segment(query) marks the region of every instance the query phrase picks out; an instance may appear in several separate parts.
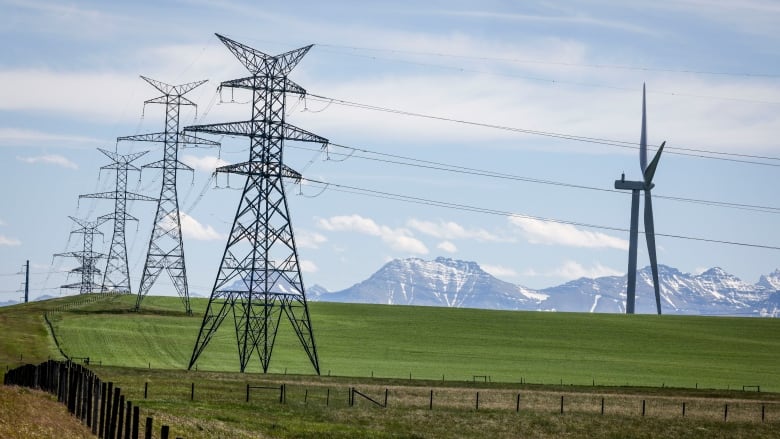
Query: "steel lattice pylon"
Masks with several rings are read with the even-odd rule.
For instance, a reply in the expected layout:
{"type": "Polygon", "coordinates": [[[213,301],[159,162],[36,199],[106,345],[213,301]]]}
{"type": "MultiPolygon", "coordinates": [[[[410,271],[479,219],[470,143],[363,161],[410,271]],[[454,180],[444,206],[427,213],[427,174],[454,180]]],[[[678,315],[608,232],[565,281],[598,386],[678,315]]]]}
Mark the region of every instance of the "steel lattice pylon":
{"type": "Polygon", "coordinates": [[[186,273],[177,189],[177,171],[181,169],[191,171],[191,168],[178,160],[178,149],[181,144],[202,144],[218,146],[219,143],[184,134],[180,130],[179,120],[181,105],[196,105],[183,95],[206,82],[205,80],[174,86],[142,76],[140,77],[161,92],[162,96],[148,100],[144,104],[164,104],[166,108],[165,132],[120,137],[117,141],[134,141],[157,142],[164,144],[164,155],[162,160],[145,165],[144,168],[162,168],[162,184],[155,219],[139,289],[135,309],[139,310],[142,301],[153,285],[162,271],[166,270],[183,302],[187,315],[192,313],[190,305],[186,273]]]}
{"type": "Polygon", "coordinates": [[[74,289],[78,289],[80,294],[87,294],[99,289],[101,285],[95,284],[94,278],[102,272],[97,267],[97,261],[106,255],[93,251],[94,235],[103,233],[96,229],[107,220],[104,218],[99,218],[94,221],[89,221],[69,216],[69,218],[78,224],[81,228],[72,231],[71,234],[83,234],[83,243],[82,250],[78,251],[55,254],[54,257],[74,257],[80,260],[81,265],[69,272],[72,273],[80,273],[81,277],[81,281],[77,283],[62,285],[61,288],[74,289]]]}
{"type": "Polygon", "coordinates": [[[187,131],[250,137],[250,154],[247,162],[221,167],[216,171],[246,175],[246,180],[229,237],[189,365],[193,366],[229,312],[233,314],[240,361],[240,371],[244,371],[253,353],[258,353],[264,373],[268,370],[276,334],[283,314],[287,316],[315,370],[319,375],[319,364],[283,182],[284,177],[300,180],[301,175],[283,164],[283,140],[294,140],[327,144],[328,140],[298,128],[285,122],[285,100],[288,93],[305,95],[305,90],[288,79],[288,75],[312,46],[305,47],[275,56],[271,56],[217,34],[217,36],[251,73],[249,77],[223,82],[220,86],[252,90],[252,119],[247,121],[187,127],[187,131]]]}
{"type": "Polygon", "coordinates": [[[113,220],[114,225],[113,234],[101,285],[101,292],[111,291],[130,294],[131,290],[125,232],[125,227],[128,220],[138,220],[127,213],[127,201],[155,201],[154,198],[126,191],[128,170],[140,171],[140,169],[131,163],[149,151],[145,151],[127,155],[121,155],[117,153],[98,148],[99,151],[111,159],[113,163],[100,168],[114,170],[116,174],[114,191],[81,195],[78,198],[90,198],[111,199],[115,200],[114,213],[100,216],[100,220],[113,220]]]}

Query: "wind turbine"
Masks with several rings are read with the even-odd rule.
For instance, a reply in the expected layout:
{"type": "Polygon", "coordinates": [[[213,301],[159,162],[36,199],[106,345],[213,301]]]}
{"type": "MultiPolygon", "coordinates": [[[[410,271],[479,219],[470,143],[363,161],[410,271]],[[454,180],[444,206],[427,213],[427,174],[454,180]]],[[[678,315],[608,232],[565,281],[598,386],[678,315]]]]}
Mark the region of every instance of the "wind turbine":
{"type": "Polygon", "coordinates": [[[642,118],[640,144],[640,165],[643,175],[643,181],[626,181],[624,173],[620,180],[615,181],[615,189],[632,190],[632,197],[627,287],[626,313],[631,315],[635,312],[638,227],[639,199],[640,191],[644,191],[645,198],[644,215],[644,224],[654,288],[657,312],[660,316],[661,312],[660,292],[653,218],[651,191],[654,186],[652,181],[662,152],[665,145],[665,140],[661,145],[650,163],[647,162],[647,142],[645,86],[643,83],[642,118]]]}

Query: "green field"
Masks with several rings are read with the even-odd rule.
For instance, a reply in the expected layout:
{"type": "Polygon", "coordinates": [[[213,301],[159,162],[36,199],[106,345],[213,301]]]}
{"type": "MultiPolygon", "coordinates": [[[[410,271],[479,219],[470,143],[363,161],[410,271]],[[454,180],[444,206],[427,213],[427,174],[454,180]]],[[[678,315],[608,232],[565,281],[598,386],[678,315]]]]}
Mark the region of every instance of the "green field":
{"type": "MultiPolygon", "coordinates": [[[[428,379],[471,380],[475,375],[488,376],[494,381],[555,384],[653,386],[741,389],[743,385],[760,385],[762,390],[780,392],[780,319],[675,316],[516,312],[400,306],[312,303],[310,307],[323,375],[404,378],[428,379]]],[[[176,369],[186,368],[207,300],[193,300],[195,317],[184,316],[179,298],[148,297],[141,315],[129,312],[133,297],[122,297],[109,303],[101,302],[56,315],[53,323],[63,349],[70,356],[89,357],[106,365],[176,369]]],[[[198,362],[199,370],[238,371],[237,350],[232,322],[229,316],[198,362]]],[[[269,373],[310,374],[314,372],[290,328],[282,323],[269,373]]],[[[252,361],[250,371],[259,371],[259,361],[252,361]]]]}
{"type": "MultiPolygon", "coordinates": [[[[113,382],[159,424],[169,424],[175,437],[393,438],[514,437],[689,438],[773,438],[780,427],[780,378],[776,372],[780,357],[780,319],[511,312],[415,307],[312,303],[311,310],[323,375],[317,378],[288,326],[281,327],[269,374],[259,374],[259,360],[248,373],[236,373],[238,364],[232,323],[228,318],[199,361],[197,371],[185,370],[207,301],[194,300],[195,317],[184,316],[179,298],[148,297],[141,314],[130,312],[135,298],[129,296],[87,297],[81,296],[0,308],[0,365],[8,367],[60,357],[53,334],[67,355],[92,359],[90,366],[102,379],[113,382]],[[352,386],[381,401],[386,390],[389,396],[387,408],[381,408],[361,398],[351,407],[347,397],[352,386]],[[278,390],[253,390],[251,402],[246,402],[246,385],[271,387],[278,390]],[[286,402],[280,404],[278,388],[283,384],[287,390],[286,402]],[[761,386],[761,392],[741,390],[743,385],[761,386]],[[52,335],[42,315],[47,314],[54,330],[52,335]],[[474,376],[489,376],[492,382],[476,381],[474,376]],[[565,415],[559,408],[565,398],[565,415]]],[[[21,402],[8,401],[6,411],[26,410],[21,402]]]]}

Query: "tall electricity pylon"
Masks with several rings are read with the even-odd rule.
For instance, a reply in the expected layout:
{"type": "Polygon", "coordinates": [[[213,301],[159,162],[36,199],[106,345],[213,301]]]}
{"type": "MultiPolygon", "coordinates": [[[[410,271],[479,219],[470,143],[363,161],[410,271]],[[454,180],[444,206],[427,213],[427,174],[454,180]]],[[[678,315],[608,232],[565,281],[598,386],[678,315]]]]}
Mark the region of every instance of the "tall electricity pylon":
{"type": "Polygon", "coordinates": [[[217,168],[217,172],[245,175],[246,180],[229,237],[189,365],[190,370],[229,312],[233,312],[241,369],[243,373],[253,353],[258,352],[263,370],[267,372],[279,323],[284,312],[318,375],[319,364],[283,182],[284,177],[299,181],[302,175],[283,164],[282,156],[284,139],[328,144],[328,140],[303,130],[285,122],[285,102],[287,93],[305,95],[306,91],[287,76],[312,46],[306,46],[274,57],[217,34],[217,36],[250,72],[248,77],[223,82],[220,86],[247,89],[253,92],[251,119],[247,121],[185,127],[189,131],[248,137],[250,145],[249,161],[217,168]]]}
{"type": "Polygon", "coordinates": [[[106,169],[115,171],[115,191],[80,195],[79,198],[90,198],[111,199],[115,200],[114,210],[112,214],[102,215],[99,219],[106,220],[113,219],[113,234],[101,285],[101,291],[105,292],[109,291],[130,294],[131,290],[125,232],[125,228],[127,220],[138,220],[127,213],[127,201],[153,201],[157,199],[127,191],[127,176],[129,170],[140,171],[132,162],[147,153],[147,151],[124,155],[98,148],[98,150],[112,160],[111,164],[101,167],[101,171],[106,169]]]}
{"type": "Polygon", "coordinates": [[[142,76],[140,77],[164,95],[145,101],[144,104],[164,104],[166,108],[165,132],[119,137],[117,141],[134,141],[157,142],[164,144],[164,154],[162,160],[145,165],[144,168],[162,168],[162,184],[156,213],[154,226],[150,239],[145,263],[135,307],[136,311],[140,310],[141,301],[148,293],[162,271],[166,270],[170,277],[178,294],[182,300],[187,314],[192,314],[190,304],[185,263],[177,189],[177,173],[179,169],[191,171],[193,169],[178,160],[178,149],[181,144],[201,144],[219,146],[218,142],[198,138],[181,132],[179,124],[181,105],[197,106],[183,95],[206,82],[205,80],[175,86],[142,76]]]}
{"type": "Polygon", "coordinates": [[[71,234],[83,234],[83,243],[82,250],[78,251],[55,254],[54,257],[76,257],[80,262],[80,266],[70,271],[70,273],[80,273],[81,277],[81,282],[64,285],[60,288],[73,289],[78,289],[80,294],[86,294],[94,291],[100,289],[100,285],[95,283],[95,276],[102,272],[97,268],[97,262],[100,258],[105,257],[105,254],[97,253],[93,251],[93,247],[94,235],[103,233],[96,229],[108,219],[100,218],[94,221],[89,221],[70,216],[69,218],[78,224],[81,228],[72,231],[71,234]]]}

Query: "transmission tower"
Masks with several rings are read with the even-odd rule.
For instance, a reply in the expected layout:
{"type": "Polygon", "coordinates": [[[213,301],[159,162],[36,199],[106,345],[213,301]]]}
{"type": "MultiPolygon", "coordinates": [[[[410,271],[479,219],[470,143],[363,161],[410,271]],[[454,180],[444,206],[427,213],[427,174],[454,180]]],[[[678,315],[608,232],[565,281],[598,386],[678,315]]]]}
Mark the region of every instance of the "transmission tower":
{"type": "Polygon", "coordinates": [[[217,168],[217,172],[245,175],[246,180],[229,237],[189,365],[190,370],[229,312],[234,316],[241,372],[245,369],[253,353],[258,352],[264,373],[268,370],[274,343],[282,314],[287,317],[318,375],[319,363],[282,178],[300,181],[301,175],[283,164],[282,156],[284,139],[328,144],[328,140],[303,130],[285,122],[285,102],[287,93],[305,95],[306,91],[287,77],[289,73],[309,50],[311,45],[275,56],[269,55],[217,34],[217,36],[250,72],[251,76],[224,82],[219,86],[247,89],[253,92],[251,119],[247,121],[186,127],[187,131],[248,137],[250,145],[249,161],[217,168]]]}
{"type": "Polygon", "coordinates": [[[97,261],[101,258],[105,257],[105,254],[97,253],[93,251],[93,247],[94,235],[103,233],[96,229],[108,219],[106,218],[99,218],[94,221],[89,221],[70,216],[69,218],[78,224],[80,228],[72,231],[71,234],[83,234],[83,243],[82,250],[78,251],[55,254],[54,257],[76,257],[80,262],[80,266],[70,271],[70,273],[80,273],[81,277],[81,282],[64,285],[60,288],[73,289],[78,289],[80,294],[86,294],[94,291],[100,289],[100,285],[95,283],[95,276],[102,272],[97,268],[97,261]]]}
{"type": "Polygon", "coordinates": [[[163,176],[153,230],[151,235],[135,308],[139,311],[142,300],[148,293],[162,271],[166,270],[183,302],[187,315],[192,313],[190,305],[186,273],[177,189],[177,173],[179,169],[191,171],[193,169],[178,160],[178,149],[181,144],[201,144],[219,146],[218,142],[198,138],[181,132],[179,123],[181,106],[186,105],[197,106],[183,95],[206,82],[205,80],[175,86],[142,76],[140,77],[164,95],[145,101],[144,104],[164,104],[166,108],[165,131],[154,133],[120,137],[117,141],[139,141],[164,143],[163,159],[143,166],[145,168],[161,168],[163,176]]]}
{"type": "Polygon", "coordinates": [[[130,294],[131,290],[125,232],[125,227],[128,220],[138,221],[136,218],[126,213],[127,201],[153,201],[157,199],[127,191],[127,176],[129,170],[140,171],[132,162],[147,153],[147,151],[124,155],[98,148],[98,150],[112,160],[111,164],[101,167],[101,170],[107,169],[115,171],[115,191],[80,195],[79,198],[88,198],[111,199],[115,200],[114,210],[112,214],[102,215],[99,219],[107,220],[112,219],[114,225],[113,234],[101,285],[101,292],[111,291],[130,294]]]}

